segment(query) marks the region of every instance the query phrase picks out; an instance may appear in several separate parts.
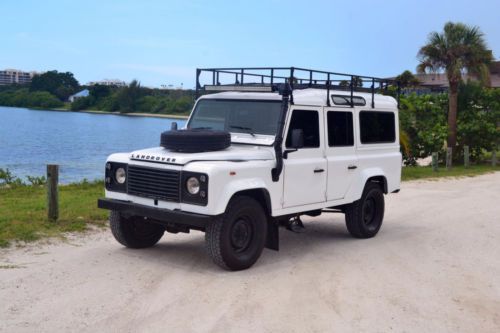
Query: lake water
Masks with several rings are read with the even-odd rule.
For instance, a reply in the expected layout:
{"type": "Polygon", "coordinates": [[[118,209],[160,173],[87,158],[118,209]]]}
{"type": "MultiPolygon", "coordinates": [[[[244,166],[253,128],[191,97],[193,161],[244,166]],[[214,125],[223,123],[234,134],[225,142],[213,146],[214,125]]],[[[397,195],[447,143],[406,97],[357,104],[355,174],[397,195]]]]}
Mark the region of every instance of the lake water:
{"type": "Polygon", "coordinates": [[[0,168],[8,168],[15,176],[22,177],[29,175],[43,176],[46,172],[46,164],[60,164],[60,183],[66,183],[80,181],[85,178],[91,180],[104,178],[104,166],[106,158],[109,154],[117,152],[128,152],[138,149],[158,146],[161,132],[170,129],[171,122],[176,121],[180,127],[185,124],[185,120],[176,119],[128,116],[71,112],[61,112],[5,107],[0,107],[0,168]]]}

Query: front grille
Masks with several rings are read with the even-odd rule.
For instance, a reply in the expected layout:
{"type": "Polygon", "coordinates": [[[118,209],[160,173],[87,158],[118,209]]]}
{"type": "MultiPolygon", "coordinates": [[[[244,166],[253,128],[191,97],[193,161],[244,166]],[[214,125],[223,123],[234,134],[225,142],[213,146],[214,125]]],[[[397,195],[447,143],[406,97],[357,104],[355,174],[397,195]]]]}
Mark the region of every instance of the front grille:
{"type": "Polygon", "coordinates": [[[180,193],[179,189],[180,177],[180,171],[166,170],[129,165],[128,167],[127,188],[127,192],[132,195],[134,195],[162,200],[178,202],[180,201],[180,193]]]}

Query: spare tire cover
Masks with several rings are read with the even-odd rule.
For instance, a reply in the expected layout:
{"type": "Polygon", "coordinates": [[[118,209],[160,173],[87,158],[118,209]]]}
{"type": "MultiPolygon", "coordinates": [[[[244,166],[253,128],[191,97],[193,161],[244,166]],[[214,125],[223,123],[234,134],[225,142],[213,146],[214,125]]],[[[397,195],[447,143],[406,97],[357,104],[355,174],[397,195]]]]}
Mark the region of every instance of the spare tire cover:
{"type": "Polygon", "coordinates": [[[231,142],[231,136],[229,132],[224,131],[201,129],[184,129],[182,130],[172,130],[161,133],[161,139],[160,146],[175,151],[194,153],[192,152],[199,152],[223,150],[230,146],[231,142]]]}

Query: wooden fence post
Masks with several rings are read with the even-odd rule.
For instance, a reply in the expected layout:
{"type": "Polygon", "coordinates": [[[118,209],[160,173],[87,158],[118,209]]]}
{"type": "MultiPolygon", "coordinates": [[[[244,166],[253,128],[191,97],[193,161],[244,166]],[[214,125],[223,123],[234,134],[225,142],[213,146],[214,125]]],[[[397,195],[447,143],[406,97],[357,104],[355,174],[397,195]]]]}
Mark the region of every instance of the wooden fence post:
{"type": "Polygon", "coordinates": [[[492,151],[492,166],[495,167],[496,167],[497,163],[497,160],[496,149],[492,151]]]}
{"type": "Polygon", "coordinates": [[[446,159],[446,167],[449,171],[452,167],[452,148],[450,147],[447,148],[446,159]]]}
{"type": "Polygon", "coordinates": [[[464,166],[465,168],[469,168],[470,163],[469,158],[469,146],[465,145],[464,148],[464,166]]]}
{"type": "Polygon", "coordinates": [[[433,152],[432,155],[432,168],[434,172],[437,172],[438,170],[438,154],[437,152],[433,152]]]}
{"type": "Polygon", "coordinates": [[[48,219],[55,222],[58,218],[59,213],[58,208],[58,187],[59,169],[59,165],[47,165],[47,199],[48,215],[48,219]]]}

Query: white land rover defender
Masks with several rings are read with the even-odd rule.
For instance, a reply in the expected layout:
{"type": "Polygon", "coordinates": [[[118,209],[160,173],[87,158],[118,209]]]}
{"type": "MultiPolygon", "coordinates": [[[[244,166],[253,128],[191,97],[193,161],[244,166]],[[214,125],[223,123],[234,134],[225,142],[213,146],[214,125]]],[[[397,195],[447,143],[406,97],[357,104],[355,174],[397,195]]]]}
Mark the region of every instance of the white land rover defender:
{"type": "Polygon", "coordinates": [[[98,201],[99,208],[109,209],[111,230],[117,241],[129,248],[143,248],[155,245],[166,231],[174,233],[196,230],[205,232],[206,250],[216,264],[228,270],[242,270],[254,265],[264,247],[278,250],[278,230],[281,225],[297,231],[302,227],[300,215],[317,216],[323,213],[337,212],[344,213],[348,232],[357,239],[374,237],[381,227],[384,215],[384,194],[399,191],[401,170],[398,123],[398,104],[396,99],[378,93],[394,83],[387,80],[291,67],[287,68],[243,68],[197,69],[196,83],[197,100],[185,129],[177,129],[175,122],[170,131],[162,133],[160,147],[110,155],[107,160],[105,170],[105,198],[98,201]],[[207,75],[212,84],[200,84],[207,75]],[[358,87],[361,78],[369,87],[358,87]],[[234,83],[220,83],[229,77],[234,83]]]}

